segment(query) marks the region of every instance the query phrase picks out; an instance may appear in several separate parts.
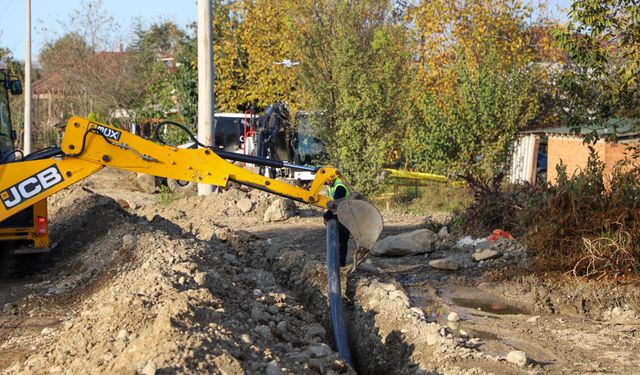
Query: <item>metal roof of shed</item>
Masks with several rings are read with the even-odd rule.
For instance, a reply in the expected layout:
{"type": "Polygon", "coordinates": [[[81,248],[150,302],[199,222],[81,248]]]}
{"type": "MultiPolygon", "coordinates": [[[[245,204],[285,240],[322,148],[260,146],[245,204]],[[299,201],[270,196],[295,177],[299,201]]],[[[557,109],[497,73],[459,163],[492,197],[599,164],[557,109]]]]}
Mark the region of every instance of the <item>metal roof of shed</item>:
{"type": "Polygon", "coordinates": [[[605,126],[601,126],[587,125],[576,128],[567,126],[551,128],[530,130],[522,132],[524,134],[537,134],[556,135],[579,136],[583,136],[594,132],[595,131],[598,136],[604,138],[612,135],[616,133],[618,138],[629,138],[638,137],[640,134],[640,119],[610,119],[605,126]]]}

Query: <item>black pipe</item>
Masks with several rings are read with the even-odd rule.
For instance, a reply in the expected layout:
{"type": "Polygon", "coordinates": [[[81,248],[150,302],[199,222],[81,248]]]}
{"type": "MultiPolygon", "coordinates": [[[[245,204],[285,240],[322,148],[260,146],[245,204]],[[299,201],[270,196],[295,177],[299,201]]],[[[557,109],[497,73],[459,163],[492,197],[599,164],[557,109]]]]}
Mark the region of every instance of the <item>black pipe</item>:
{"type": "Polygon", "coordinates": [[[60,147],[54,146],[41,150],[40,150],[24,156],[23,158],[17,161],[28,161],[46,159],[56,156],[62,155],[63,153],[60,147]]]}
{"type": "Polygon", "coordinates": [[[231,152],[220,149],[214,149],[214,152],[219,156],[224,159],[254,164],[268,166],[276,168],[284,168],[284,162],[276,159],[272,159],[261,157],[231,152]]]}
{"type": "Polygon", "coordinates": [[[328,286],[330,314],[333,334],[336,348],[344,360],[348,364],[352,365],[352,361],[345,326],[343,310],[340,271],[338,223],[336,219],[331,219],[326,222],[327,245],[327,264],[328,286]]]}
{"type": "Polygon", "coordinates": [[[247,163],[248,163],[276,168],[288,168],[300,170],[311,171],[315,172],[319,168],[308,166],[301,166],[289,164],[283,161],[275,159],[271,159],[263,157],[248,155],[232,152],[227,151],[220,149],[214,149],[214,152],[219,156],[224,159],[247,163]]]}

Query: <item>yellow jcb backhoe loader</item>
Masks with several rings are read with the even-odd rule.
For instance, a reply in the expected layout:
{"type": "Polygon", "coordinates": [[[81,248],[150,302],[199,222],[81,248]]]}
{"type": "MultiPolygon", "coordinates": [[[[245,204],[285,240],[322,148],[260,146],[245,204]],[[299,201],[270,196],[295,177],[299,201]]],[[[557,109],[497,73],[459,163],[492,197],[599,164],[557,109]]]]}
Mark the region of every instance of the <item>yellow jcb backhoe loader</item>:
{"type": "Polygon", "coordinates": [[[335,210],[339,220],[350,230],[359,247],[367,249],[373,246],[382,229],[382,219],[379,212],[368,202],[356,199],[359,194],[351,194],[354,198],[336,202],[321,194],[324,185],[330,185],[339,177],[344,181],[338,169],[327,167],[320,168],[290,165],[281,161],[228,152],[200,144],[190,131],[180,124],[168,121],[158,126],[175,126],[186,132],[193,142],[202,147],[198,149],[184,149],[165,144],[159,136],[160,132],[156,131],[157,142],[150,141],[120,129],[73,116],[68,122],[61,146],[49,148],[14,160],[10,158],[0,165],[0,227],[11,228],[8,232],[0,232],[0,240],[27,241],[14,251],[22,252],[46,249],[49,243],[46,220],[46,198],[106,167],[112,167],[172,179],[220,186],[224,187],[231,181],[297,201],[335,210]],[[232,163],[227,160],[270,166],[276,168],[288,168],[314,171],[316,175],[308,190],[256,174],[232,163]]]}

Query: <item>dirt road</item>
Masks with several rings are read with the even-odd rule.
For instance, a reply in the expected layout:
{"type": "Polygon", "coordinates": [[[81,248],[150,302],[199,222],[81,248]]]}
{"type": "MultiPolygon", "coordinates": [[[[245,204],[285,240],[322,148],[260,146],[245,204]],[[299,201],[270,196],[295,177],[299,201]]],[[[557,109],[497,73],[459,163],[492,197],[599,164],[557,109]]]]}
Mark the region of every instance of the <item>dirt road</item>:
{"type": "MultiPolygon", "coordinates": [[[[278,222],[264,222],[264,213],[275,199],[263,193],[234,189],[207,198],[185,197],[167,205],[158,204],[157,195],[141,192],[133,179],[123,172],[102,172],[76,188],[59,193],[50,203],[51,231],[59,246],[44,270],[27,277],[0,280],[0,300],[5,308],[0,318],[0,366],[5,373],[219,373],[318,374],[355,373],[333,352],[326,298],[324,227],[318,210],[300,207],[294,216],[278,222]],[[239,203],[247,198],[251,202],[249,211],[239,203]]],[[[627,289],[578,283],[567,279],[532,277],[519,268],[517,257],[476,264],[468,261],[470,249],[443,246],[430,254],[391,258],[371,257],[365,269],[344,277],[347,319],[356,372],[363,374],[421,374],[638,373],[640,341],[635,295],[627,289]],[[444,257],[458,259],[462,265],[457,271],[436,270],[427,262],[444,257]],[[518,358],[514,351],[524,351],[526,359],[518,358]],[[447,321],[453,311],[460,320],[447,321]]],[[[385,236],[409,232],[421,226],[422,217],[385,213],[385,236]]]]}

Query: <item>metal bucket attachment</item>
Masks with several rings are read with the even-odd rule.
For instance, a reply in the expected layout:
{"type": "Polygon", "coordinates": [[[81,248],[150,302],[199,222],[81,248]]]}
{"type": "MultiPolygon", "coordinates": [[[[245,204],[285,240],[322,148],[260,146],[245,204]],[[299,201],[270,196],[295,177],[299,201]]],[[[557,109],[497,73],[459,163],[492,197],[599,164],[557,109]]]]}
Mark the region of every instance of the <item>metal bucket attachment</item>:
{"type": "Polygon", "coordinates": [[[376,242],[383,228],[383,220],[381,215],[377,208],[367,201],[347,198],[339,201],[337,212],[338,219],[349,231],[355,239],[358,249],[371,250],[376,242]]]}

